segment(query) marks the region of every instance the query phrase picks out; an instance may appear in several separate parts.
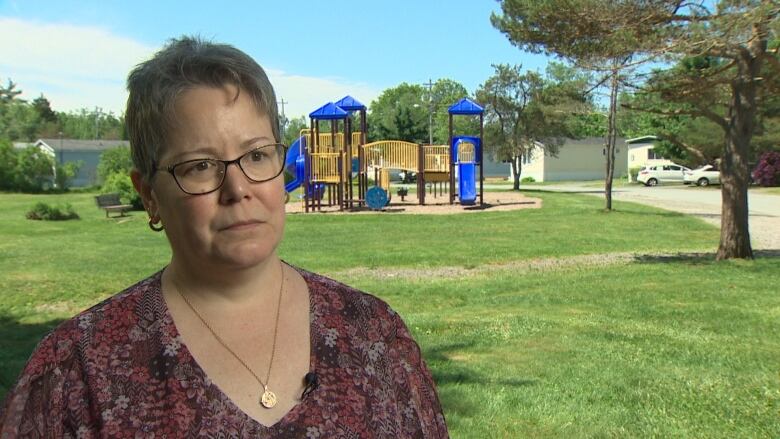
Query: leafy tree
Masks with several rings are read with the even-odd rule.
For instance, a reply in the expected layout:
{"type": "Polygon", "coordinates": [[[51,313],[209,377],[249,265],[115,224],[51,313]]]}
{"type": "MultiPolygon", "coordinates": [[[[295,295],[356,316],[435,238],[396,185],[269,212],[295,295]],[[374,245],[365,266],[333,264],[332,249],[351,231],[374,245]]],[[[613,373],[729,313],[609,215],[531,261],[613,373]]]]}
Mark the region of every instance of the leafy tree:
{"type": "Polygon", "coordinates": [[[63,112],[57,112],[59,122],[60,130],[65,138],[76,139],[96,139],[119,140],[126,138],[126,134],[124,130],[124,121],[122,117],[117,117],[110,112],[104,113],[94,110],[90,110],[83,108],[77,111],[63,112]]]}
{"type": "Polygon", "coordinates": [[[133,166],[130,148],[126,147],[118,147],[104,150],[100,158],[97,169],[98,176],[102,181],[101,193],[119,193],[121,201],[124,203],[133,205],[134,209],[143,209],[143,205],[140,197],[134,189],[130,176],[130,172],[133,166]]]}
{"type": "MultiPolygon", "coordinates": [[[[434,144],[447,144],[449,137],[449,119],[448,108],[462,98],[470,96],[463,85],[451,79],[443,78],[432,83],[430,89],[421,85],[403,83],[395,87],[387,89],[375,100],[371,103],[368,118],[369,131],[368,136],[370,141],[385,139],[394,139],[427,144],[432,139],[434,144]]],[[[454,119],[453,130],[455,134],[475,134],[479,132],[478,120],[474,118],[458,117],[454,119]]]]}
{"type": "Polygon", "coordinates": [[[101,188],[101,193],[118,193],[123,204],[131,204],[135,210],[143,210],[143,204],[140,196],[134,188],[131,177],[127,174],[117,172],[112,174],[111,174],[106,178],[102,187],[101,188]]]}
{"type": "Polygon", "coordinates": [[[126,139],[126,135],[123,118],[115,116],[112,112],[106,113],[96,110],[82,109],[78,111],[66,112],[55,112],[51,107],[47,98],[42,94],[31,103],[18,98],[21,91],[16,89],[17,85],[9,79],[7,86],[0,86],[0,136],[13,140],[33,141],[38,138],[49,138],[58,137],[61,133],[64,138],[79,139],[126,139]]]}
{"type": "MultiPolygon", "coordinates": [[[[765,90],[777,94],[780,69],[777,46],[770,45],[778,36],[778,3],[771,0],[720,0],[714,3],[705,1],[659,0],[650,1],[576,0],[538,2],[534,0],[502,0],[501,5],[503,15],[492,15],[491,21],[517,45],[533,51],[554,54],[583,63],[611,62],[611,108],[615,108],[620,69],[647,60],[679,61],[689,57],[700,57],[701,63],[697,61],[686,68],[666,69],[645,85],[645,89],[658,93],[663,100],[680,105],[672,109],[643,109],[666,115],[686,114],[709,119],[719,127],[724,137],[721,167],[722,214],[721,237],[716,259],[753,257],[749,236],[747,198],[749,148],[757,121],[757,101],[765,90]],[[723,91],[726,99],[718,102],[718,91],[723,91]],[[763,76],[764,68],[770,69],[772,74],[763,76]]],[[[614,118],[610,117],[610,141],[614,133],[614,118]]]]}
{"type": "Polygon", "coordinates": [[[36,136],[40,122],[37,112],[28,104],[22,101],[8,101],[10,102],[0,103],[0,137],[4,137],[14,141],[34,141],[36,136]]]}
{"type": "Polygon", "coordinates": [[[565,138],[573,136],[569,114],[580,112],[587,108],[587,102],[584,98],[584,86],[586,82],[578,79],[574,71],[558,64],[550,65],[546,78],[536,72],[521,73],[521,65],[512,66],[501,64],[492,66],[496,72],[481,85],[476,94],[477,100],[484,104],[486,109],[486,149],[492,152],[498,159],[510,161],[514,177],[513,188],[518,191],[521,179],[523,156],[529,154],[538,147],[542,147],[545,154],[556,155],[565,138]]]}
{"type": "Polygon", "coordinates": [[[16,89],[16,84],[9,79],[6,87],[0,87],[0,138],[6,138],[12,141],[22,140],[27,141],[33,141],[40,124],[40,117],[33,107],[25,101],[17,97],[22,91],[16,89]]]}
{"type": "Polygon", "coordinates": [[[54,173],[54,160],[39,148],[31,146],[21,150],[17,154],[17,163],[14,175],[15,180],[14,185],[16,189],[25,192],[39,192],[51,186],[54,173]]]}
{"type": "MultiPolygon", "coordinates": [[[[655,87],[645,86],[633,95],[626,95],[622,97],[621,105],[628,108],[638,108],[638,111],[628,111],[628,119],[633,121],[632,128],[636,135],[654,134],[661,139],[654,148],[663,156],[688,165],[693,166],[713,163],[723,155],[724,139],[721,128],[712,120],[690,114],[685,106],[664,98],[655,87]]],[[[756,99],[756,122],[748,153],[750,163],[754,162],[761,152],[769,150],[780,141],[780,96],[763,92],[756,99]]],[[[699,57],[684,58],[673,70],[651,75],[650,84],[662,80],[664,75],[672,75],[679,71],[687,72],[692,69],[701,69],[724,64],[712,59],[699,57]]],[[[714,111],[725,114],[729,90],[723,87],[715,87],[702,97],[710,103],[709,107],[714,111]]]]}
{"type": "Polygon", "coordinates": [[[131,170],[133,169],[133,163],[130,148],[126,147],[115,147],[117,148],[106,149],[101,153],[99,162],[97,168],[98,177],[102,180],[106,180],[113,174],[117,174],[129,175],[131,170]]]}
{"type": "Polygon", "coordinates": [[[424,92],[423,86],[403,83],[395,87],[384,90],[370,105],[370,111],[368,115],[369,141],[388,139],[401,140],[418,143],[428,142],[428,114],[424,105],[424,92]]]}
{"type": "Polygon", "coordinates": [[[17,158],[17,153],[10,140],[0,138],[0,190],[11,190],[15,188],[15,176],[18,159],[17,158]]]}
{"type": "Polygon", "coordinates": [[[592,112],[584,113],[577,113],[573,114],[569,117],[567,122],[570,130],[574,138],[596,137],[606,137],[607,135],[608,127],[604,123],[604,113],[596,111],[592,112]]]}
{"type": "Polygon", "coordinates": [[[20,100],[17,96],[23,92],[20,90],[15,90],[17,85],[9,78],[6,87],[0,86],[0,104],[8,103],[14,101],[18,101],[20,100]]]}
{"type": "Polygon", "coordinates": [[[67,162],[63,164],[57,163],[55,165],[55,183],[59,191],[67,191],[70,187],[73,178],[77,175],[79,170],[83,165],[83,161],[79,161],[75,162],[67,162]]]}
{"type": "MultiPolygon", "coordinates": [[[[433,127],[432,131],[433,135],[433,144],[447,144],[449,140],[449,117],[448,108],[464,97],[469,97],[469,94],[464,86],[458,82],[447,78],[443,78],[436,81],[432,86],[430,91],[426,91],[424,99],[425,101],[422,105],[426,110],[433,109],[432,116],[433,127]]],[[[454,134],[475,134],[479,132],[479,127],[478,118],[474,117],[458,117],[453,119],[453,130],[454,134]]],[[[428,143],[427,137],[424,143],[428,143]]]]}
{"type": "Polygon", "coordinates": [[[286,127],[283,142],[288,146],[295,142],[298,138],[302,129],[308,128],[308,122],[306,116],[302,116],[289,120],[289,121],[286,127]]]}
{"type": "Polygon", "coordinates": [[[48,122],[55,122],[58,120],[55,112],[51,108],[50,103],[46,97],[42,93],[39,97],[32,101],[32,105],[38,114],[41,121],[48,122]]]}

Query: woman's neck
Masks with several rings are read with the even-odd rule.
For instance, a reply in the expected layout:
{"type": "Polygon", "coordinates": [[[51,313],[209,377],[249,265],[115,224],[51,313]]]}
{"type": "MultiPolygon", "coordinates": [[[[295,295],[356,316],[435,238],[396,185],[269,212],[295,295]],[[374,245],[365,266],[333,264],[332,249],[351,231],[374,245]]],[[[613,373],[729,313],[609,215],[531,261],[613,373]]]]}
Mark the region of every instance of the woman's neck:
{"type": "Polygon", "coordinates": [[[266,260],[252,267],[234,270],[223,267],[191,267],[174,257],[163,274],[164,280],[170,281],[181,294],[189,296],[203,304],[223,307],[243,306],[258,302],[263,302],[276,296],[282,281],[283,271],[283,264],[276,254],[272,253],[266,260]]]}

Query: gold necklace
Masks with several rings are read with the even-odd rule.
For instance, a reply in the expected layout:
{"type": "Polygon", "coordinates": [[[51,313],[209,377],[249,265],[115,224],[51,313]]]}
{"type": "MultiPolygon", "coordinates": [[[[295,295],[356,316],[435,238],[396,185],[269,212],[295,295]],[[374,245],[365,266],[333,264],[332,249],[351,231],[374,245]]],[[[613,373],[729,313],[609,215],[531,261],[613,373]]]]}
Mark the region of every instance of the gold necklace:
{"type": "Polygon", "coordinates": [[[269,409],[274,407],[277,402],[277,397],[274,392],[270,391],[267,384],[269,381],[275,353],[277,335],[282,293],[284,288],[284,268],[282,263],[280,262],[282,273],[278,298],[273,339],[271,357],[265,381],[261,380],[257,374],[227,345],[189,301],[176,284],[177,292],[187,305],[220,344],[258,381],[263,388],[263,393],[259,401],[262,406],[269,409]]]}

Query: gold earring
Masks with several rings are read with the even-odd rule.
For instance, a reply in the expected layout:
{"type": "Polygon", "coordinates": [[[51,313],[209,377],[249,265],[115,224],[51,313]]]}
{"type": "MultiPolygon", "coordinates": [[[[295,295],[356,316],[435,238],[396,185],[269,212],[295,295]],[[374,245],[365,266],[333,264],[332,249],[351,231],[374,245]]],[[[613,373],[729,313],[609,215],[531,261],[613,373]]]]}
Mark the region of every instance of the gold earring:
{"type": "Polygon", "coordinates": [[[290,193],[286,191],[285,190],[284,203],[287,204],[290,200],[290,193]]]}
{"type": "Polygon", "coordinates": [[[164,230],[164,226],[161,224],[158,226],[156,225],[157,221],[155,221],[154,217],[150,217],[148,224],[150,229],[156,232],[160,232],[160,231],[164,230]]]}

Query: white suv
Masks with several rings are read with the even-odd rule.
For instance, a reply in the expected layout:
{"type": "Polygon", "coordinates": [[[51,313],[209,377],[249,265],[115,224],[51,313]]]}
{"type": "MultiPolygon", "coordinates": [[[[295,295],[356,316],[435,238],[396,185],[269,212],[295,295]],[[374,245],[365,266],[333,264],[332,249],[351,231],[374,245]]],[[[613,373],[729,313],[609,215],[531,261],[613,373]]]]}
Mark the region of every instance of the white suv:
{"type": "Polygon", "coordinates": [[[668,164],[649,165],[643,166],[638,175],[637,180],[647,186],[655,186],[661,183],[683,183],[684,179],[684,173],[691,170],[689,168],[673,163],[666,163],[668,164]]]}

